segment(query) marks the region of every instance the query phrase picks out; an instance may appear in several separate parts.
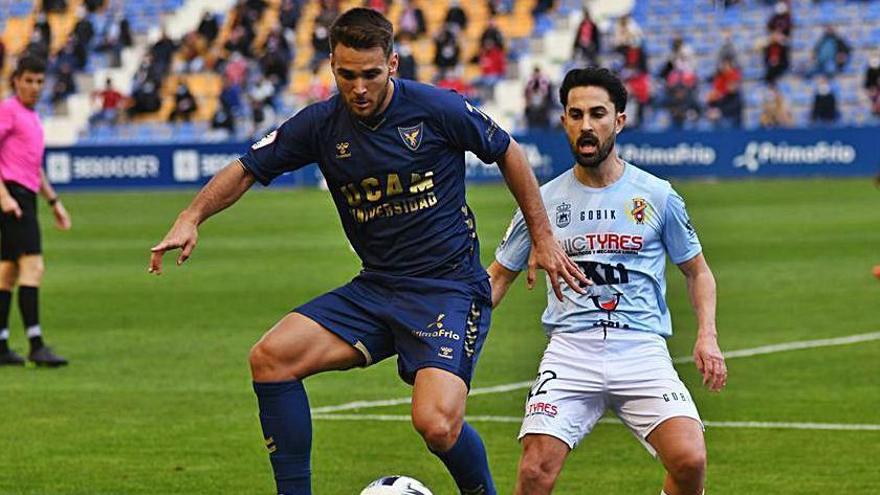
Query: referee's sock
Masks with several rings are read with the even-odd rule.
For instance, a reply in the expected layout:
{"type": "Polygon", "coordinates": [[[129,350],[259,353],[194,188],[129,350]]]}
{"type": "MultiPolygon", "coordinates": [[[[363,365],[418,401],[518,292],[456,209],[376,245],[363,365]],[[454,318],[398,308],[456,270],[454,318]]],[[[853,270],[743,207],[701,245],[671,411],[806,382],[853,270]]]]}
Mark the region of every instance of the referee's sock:
{"type": "Polygon", "coordinates": [[[31,352],[38,350],[43,347],[43,343],[41,329],[39,324],[38,309],[38,299],[39,287],[21,285],[18,290],[18,303],[22,318],[30,343],[31,352]]]}
{"type": "Polygon", "coordinates": [[[274,473],[278,494],[289,495],[311,495],[310,466],[310,454],[312,438],[311,414],[307,395],[302,383],[298,379],[281,382],[254,382],[253,387],[258,399],[261,425],[274,473]]]}
{"type": "Polygon", "coordinates": [[[9,314],[12,295],[11,291],[7,290],[0,290],[0,353],[6,354],[9,350],[8,343],[9,334],[8,327],[9,314]]]}
{"type": "Polygon", "coordinates": [[[487,454],[480,435],[465,421],[458,439],[451,449],[445,452],[433,452],[447,467],[461,493],[477,495],[496,495],[496,490],[489,470],[487,454]]]}

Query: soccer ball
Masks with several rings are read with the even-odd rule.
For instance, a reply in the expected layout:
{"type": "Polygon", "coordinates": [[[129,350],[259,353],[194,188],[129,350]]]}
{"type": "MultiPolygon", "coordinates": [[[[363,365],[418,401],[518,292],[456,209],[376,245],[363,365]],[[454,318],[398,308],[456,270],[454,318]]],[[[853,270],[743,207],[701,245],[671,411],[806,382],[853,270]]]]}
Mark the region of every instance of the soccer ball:
{"type": "Polygon", "coordinates": [[[360,495],[432,495],[432,492],[420,482],[412,478],[397,475],[382,477],[372,482],[362,491],[360,495]]]}

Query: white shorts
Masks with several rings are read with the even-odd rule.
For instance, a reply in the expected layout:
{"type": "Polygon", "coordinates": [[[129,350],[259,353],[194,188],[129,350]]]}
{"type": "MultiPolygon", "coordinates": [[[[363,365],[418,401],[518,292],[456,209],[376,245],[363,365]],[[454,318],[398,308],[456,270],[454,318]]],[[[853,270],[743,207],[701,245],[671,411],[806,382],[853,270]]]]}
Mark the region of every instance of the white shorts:
{"type": "Polygon", "coordinates": [[[633,331],[609,332],[607,338],[603,338],[603,332],[585,332],[553,334],[541,361],[538,376],[529,393],[519,439],[528,434],[544,434],[559,438],[573,449],[581,439],[589,433],[607,409],[611,409],[654,457],[656,452],[646,439],[657,426],[669,418],[684,416],[702,422],[689,392],[675,371],[664,338],[652,333],[633,331]]]}

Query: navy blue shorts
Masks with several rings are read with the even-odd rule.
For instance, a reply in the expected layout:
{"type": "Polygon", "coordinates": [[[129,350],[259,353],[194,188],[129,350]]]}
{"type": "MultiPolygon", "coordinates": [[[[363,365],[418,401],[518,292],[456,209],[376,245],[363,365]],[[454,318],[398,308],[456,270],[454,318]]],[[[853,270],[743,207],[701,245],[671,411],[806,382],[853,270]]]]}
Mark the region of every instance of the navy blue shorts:
{"type": "Polygon", "coordinates": [[[363,272],[347,284],[320,296],[293,310],[317,322],[352,345],[365,355],[367,366],[398,354],[398,372],[403,380],[412,384],[419,369],[430,367],[446,370],[460,377],[469,387],[474,367],[489,329],[491,313],[491,290],[488,279],[470,282],[396,276],[371,272],[363,272]]]}

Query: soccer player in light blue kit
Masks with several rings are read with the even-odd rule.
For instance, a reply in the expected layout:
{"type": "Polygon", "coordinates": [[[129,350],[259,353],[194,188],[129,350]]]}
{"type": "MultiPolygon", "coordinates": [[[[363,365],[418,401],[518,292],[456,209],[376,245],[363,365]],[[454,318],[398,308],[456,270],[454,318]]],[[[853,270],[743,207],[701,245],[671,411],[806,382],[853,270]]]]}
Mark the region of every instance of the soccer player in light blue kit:
{"type": "MultiPolygon", "coordinates": [[[[541,188],[543,200],[558,241],[592,281],[583,295],[564,287],[564,302],[550,295],[542,320],[550,339],[529,396],[520,435],[523,448],[515,494],[549,494],[568,454],[610,408],[653,455],[658,456],[668,472],[662,493],[670,495],[699,495],[703,490],[706,459],[702,422],[689,393],[672,366],[665,340],[672,332],[671,318],[665,300],[665,265],[667,256],[683,271],[699,327],[693,357],[710,390],[719,391],[725,384],[727,374],[715,327],[715,283],[682,200],[670,184],[618,158],[614,140],[625,124],[626,91],[621,81],[606,69],[590,68],[569,71],[559,91],[564,113],[561,119],[577,164],[541,188]]],[[[517,212],[489,268],[495,307],[519,272],[527,268],[531,244],[522,215],[517,212]]]]}
{"type": "Polygon", "coordinates": [[[480,264],[475,219],[465,200],[465,151],[470,150],[487,163],[496,161],[526,217],[535,245],[534,264],[548,270],[558,292],[560,278],[578,289],[586,279],[553,238],[535,178],[520,147],[494,121],[454,93],[418,83],[394,79],[399,57],[392,52],[392,23],[375,11],[358,7],[340,15],[331,28],[331,64],[340,94],[308,106],[250,148],[248,153],[219,172],[180,215],[164,240],[152,249],[150,272],[160,273],[163,253],[182,247],[178,264],[188,259],[197,242],[199,223],[238,200],[257,181],[266,185],[281,174],[317,162],[324,175],[348,239],[363,262],[363,269],[352,281],[295,308],[261,338],[249,355],[264,437],[280,495],[310,495],[311,412],[302,380],[317,373],[368,365],[397,354],[399,376],[412,385],[412,421],[430,450],[445,464],[462,494],[495,495],[485,450],[477,431],[464,421],[465,404],[472,374],[488,330],[491,310],[491,291],[486,273],[480,264]]]}

